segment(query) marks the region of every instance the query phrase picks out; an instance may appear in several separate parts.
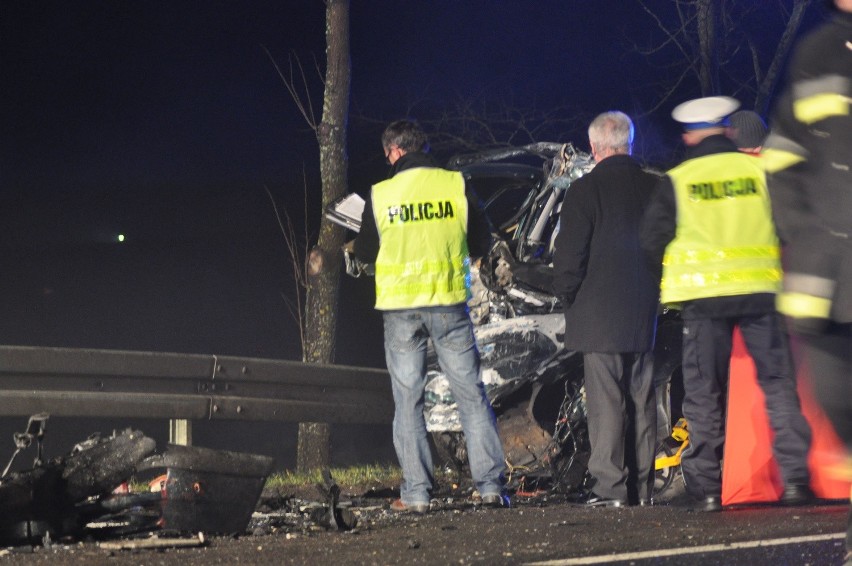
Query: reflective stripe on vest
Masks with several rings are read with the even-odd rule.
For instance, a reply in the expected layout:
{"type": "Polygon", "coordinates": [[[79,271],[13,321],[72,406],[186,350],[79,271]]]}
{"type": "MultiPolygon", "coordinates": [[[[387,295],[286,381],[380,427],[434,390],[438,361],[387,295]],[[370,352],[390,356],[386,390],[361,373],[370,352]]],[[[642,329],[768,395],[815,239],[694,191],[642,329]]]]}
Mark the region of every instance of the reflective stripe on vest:
{"type": "Polygon", "coordinates": [[[466,231],[468,214],[464,180],[460,173],[437,168],[421,167],[400,172],[390,179],[374,185],[372,191],[372,204],[381,243],[375,266],[376,276],[376,308],[382,310],[400,309],[458,304],[468,300],[469,278],[469,262],[466,231]]]}
{"type": "Polygon", "coordinates": [[[729,152],[691,159],[668,172],[674,187],[677,206],[677,227],[675,239],[668,245],[663,261],[663,276],[661,284],[661,302],[676,303],[694,299],[778,291],[782,275],[780,266],[778,242],[772,222],[770,205],[760,158],[736,152],[729,152]]]}

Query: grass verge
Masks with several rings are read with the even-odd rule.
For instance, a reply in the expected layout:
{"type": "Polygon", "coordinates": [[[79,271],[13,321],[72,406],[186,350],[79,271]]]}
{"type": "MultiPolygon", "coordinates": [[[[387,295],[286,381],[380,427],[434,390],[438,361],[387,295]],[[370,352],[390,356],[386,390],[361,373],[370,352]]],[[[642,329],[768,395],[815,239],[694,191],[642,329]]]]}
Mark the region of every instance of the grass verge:
{"type": "MultiPolygon", "coordinates": [[[[330,469],[331,476],[338,485],[343,486],[372,485],[380,485],[389,487],[398,486],[402,479],[401,469],[396,466],[372,464],[330,469]]],[[[309,473],[299,473],[288,470],[272,474],[267,480],[266,487],[273,489],[283,489],[310,486],[322,483],[321,470],[316,470],[309,473]]]]}

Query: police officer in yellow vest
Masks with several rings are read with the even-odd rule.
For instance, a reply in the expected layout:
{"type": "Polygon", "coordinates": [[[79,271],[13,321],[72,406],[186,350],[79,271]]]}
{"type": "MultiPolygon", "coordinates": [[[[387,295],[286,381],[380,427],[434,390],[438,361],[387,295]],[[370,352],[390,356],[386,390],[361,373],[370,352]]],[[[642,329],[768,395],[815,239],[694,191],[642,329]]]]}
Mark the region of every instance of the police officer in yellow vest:
{"type": "Polygon", "coordinates": [[[382,134],[382,145],[391,169],[391,178],[373,186],[363,213],[361,229],[353,247],[360,261],[375,263],[376,309],[383,311],[386,360],[392,383],[395,406],[393,429],[394,444],[403,474],[400,499],[392,503],[393,510],[425,513],[429,508],[433,479],[433,465],[423,412],[426,377],[426,347],[430,337],[457,403],[462,427],[465,434],[471,473],[484,506],[504,506],[504,456],[493,413],[481,379],[479,356],[466,304],[470,287],[469,258],[486,255],[490,246],[490,226],[473,193],[467,190],[461,173],[440,169],[426,153],[427,136],[415,122],[402,120],[391,123],[382,134]]]}
{"type": "Polygon", "coordinates": [[[738,325],[757,370],[757,380],[765,395],[767,411],[774,434],[773,450],[785,485],[782,504],[800,504],[811,500],[807,459],[811,431],[801,412],[787,336],[774,304],[781,280],[778,241],[772,221],[765,177],[759,158],[739,152],[735,144],[727,137],[728,116],[740,105],[736,100],[726,97],[709,97],[686,102],[675,108],[671,116],[683,125],[688,159],[668,172],[660,182],[644,218],[641,236],[643,249],[655,265],[662,265],[661,302],[683,309],[683,368],[684,388],[683,413],[689,423],[690,443],[681,460],[687,497],[678,503],[703,511],[721,510],[721,462],[724,442],[726,397],[733,330],[738,325]]]}

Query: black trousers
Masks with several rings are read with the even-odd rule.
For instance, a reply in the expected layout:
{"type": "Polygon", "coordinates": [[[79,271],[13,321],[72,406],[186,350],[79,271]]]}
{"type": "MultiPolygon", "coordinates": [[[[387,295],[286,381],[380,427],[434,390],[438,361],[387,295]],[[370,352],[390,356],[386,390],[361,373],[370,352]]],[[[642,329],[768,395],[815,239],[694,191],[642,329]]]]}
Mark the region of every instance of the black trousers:
{"type": "MultiPolygon", "coordinates": [[[[799,335],[804,346],[804,354],[811,378],[811,385],[816,399],[846,448],[848,454],[852,454],[852,324],[838,324],[832,323],[822,335],[799,335]]],[[[847,552],[852,552],[852,512],[850,512],[847,527],[846,548],[847,552]]]]}
{"type": "Polygon", "coordinates": [[[816,336],[806,335],[799,336],[804,346],[805,358],[810,371],[812,387],[815,397],[848,451],[852,452],[852,324],[831,324],[825,333],[816,336]]]}
{"type": "Polygon", "coordinates": [[[591,489],[599,496],[637,503],[641,500],[650,501],[653,489],[656,434],[656,409],[653,379],[653,353],[584,353],[585,388],[591,453],[588,468],[595,482],[591,489]]]}
{"type": "Polygon", "coordinates": [[[765,396],[766,409],[774,435],[773,452],[785,484],[809,484],[807,460],[811,436],[810,428],[802,413],[796,387],[795,371],[792,363],[788,339],[781,316],[773,312],[759,315],[684,320],[683,361],[684,387],[683,413],[688,422],[690,442],[682,457],[682,468],[687,492],[698,498],[721,495],[721,465],[724,443],[727,390],[733,330],[738,325],[748,350],[756,366],[757,380],[765,396]]]}

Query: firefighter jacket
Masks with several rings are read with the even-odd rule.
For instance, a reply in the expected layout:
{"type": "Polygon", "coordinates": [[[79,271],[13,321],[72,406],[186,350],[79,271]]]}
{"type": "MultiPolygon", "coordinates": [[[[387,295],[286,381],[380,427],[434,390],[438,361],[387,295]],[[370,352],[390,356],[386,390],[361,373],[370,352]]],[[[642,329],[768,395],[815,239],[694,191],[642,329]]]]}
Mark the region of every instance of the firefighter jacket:
{"type": "Polygon", "coordinates": [[[455,305],[467,301],[469,285],[469,251],[481,256],[487,253],[490,242],[489,225],[474,194],[466,188],[461,173],[441,169],[424,153],[408,153],[395,163],[392,178],[373,186],[370,198],[365,206],[361,232],[355,242],[355,254],[363,261],[376,262],[376,309],[387,310],[455,305]]]}
{"type": "Polygon", "coordinates": [[[832,20],[802,40],[791,59],[787,89],[779,100],[771,120],[771,133],[766,142],[764,152],[774,213],[784,248],[784,286],[778,300],[779,310],[806,325],[805,319],[822,320],[831,319],[841,323],[852,323],[852,111],[852,13],[837,13],[832,20]]]}
{"type": "MultiPolygon", "coordinates": [[[[732,142],[723,136],[711,136],[700,143],[690,158],[668,172],[655,193],[655,201],[666,193],[674,197],[674,223],[661,239],[647,236],[655,228],[648,226],[648,216],[643,221],[643,247],[647,250],[665,244],[662,260],[661,303],[672,304],[710,298],[773,294],[779,290],[781,278],[778,240],[772,223],[770,206],[763,169],[758,158],[738,152],[732,142]]],[[[650,223],[666,223],[659,218],[653,219],[655,202],[651,202],[650,223]]]]}

